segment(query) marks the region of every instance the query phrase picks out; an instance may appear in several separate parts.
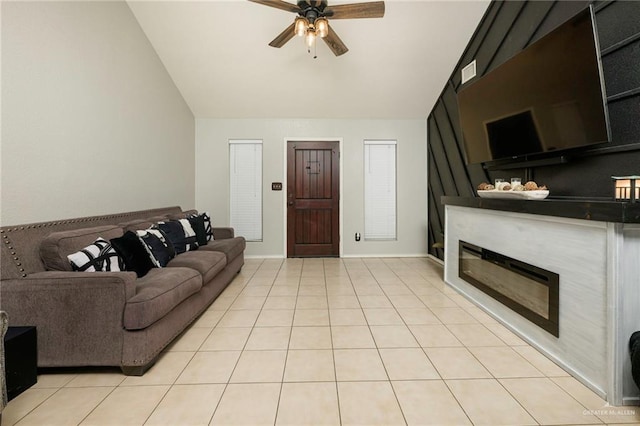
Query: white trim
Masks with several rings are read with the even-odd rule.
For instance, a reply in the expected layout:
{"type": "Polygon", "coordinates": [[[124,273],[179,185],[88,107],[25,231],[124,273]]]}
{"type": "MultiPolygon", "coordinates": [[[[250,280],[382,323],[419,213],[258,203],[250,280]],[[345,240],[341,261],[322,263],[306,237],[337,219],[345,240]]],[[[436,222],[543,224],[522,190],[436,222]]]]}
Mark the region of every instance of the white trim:
{"type": "Polygon", "coordinates": [[[437,263],[442,266],[444,266],[444,261],[430,254],[428,254],[427,257],[431,260],[437,263]]]}
{"type": "Polygon", "coordinates": [[[340,256],[343,258],[423,258],[427,259],[429,255],[424,253],[418,254],[353,254],[340,256]]]}
{"type": "Polygon", "coordinates": [[[230,139],[228,140],[229,144],[263,144],[263,140],[261,139],[230,139]]]}
{"type": "MultiPolygon", "coordinates": [[[[234,185],[234,172],[236,165],[232,166],[231,162],[235,156],[237,151],[242,152],[239,146],[244,145],[254,145],[254,150],[259,148],[259,160],[256,164],[256,169],[258,166],[260,170],[259,181],[259,185],[252,188],[255,194],[259,194],[259,203],[250,204],[254,207],[259,209],[260,219],[256,222],[245,222],[248,224],[246,237],[248,242],[263,242],[264,238],[264,169],[263,165],[264,159],[263,139],[233,139],[229,138],[227,147],[229,167],[228,171],[229,183],[229,204],[228,209],[229,225],[237,229],[238,224],[233,225],[234,215],[234,207],[232,186],[234,185]]],[[[251,173],[256,171],[252,169],[251,173]]]]}
{"type": "Polygon", "coordinates": [[[397,197],[398,190],[397,186],[398,176],[398,147],[397,140],[390,139],[386,140],[375,140],[364,139],[363,144],[363,193],[364,231],[361,235],[365,241],[398,241],[398,204],[397,197]],[[391,215],[391,205],[393,209],[393,215],[391,215]],[[389,161],[392,157],[393,161],[389,161]]]}
{"type": "Polygon", "coordinates": [[[281,255],[245,255],[244,258],[247,259],[283,259],[285,258],[281,255]]]}
{"type": "Polygon", "coordinates": [[[607,223],[607,288],[606,288],[608,304],[607,315],[607,365],[608,387],[610,394],[605,400],[615,405],[620,405],[622,402],[623,390],[623,381],[618,379],[622,374],[622,368],[621,355],[617,344],[620,340],[621,325],[620,314],[616,308],[620,308],[619,277],[619,265],[617,261],[621,256],[623,242],[621,236],[621,224],[607,223]]]}
{"type": "Polygon", "coordinates": [[[365,139],[364,141],[364,145],[397,145],[397,140],[377,140],[365,139]]]}
{"type": "Polygon", "coordinates": [[[342,202],[344,190],[343,189],[344,176],[343,167],[343,137],[285,137],[283,147],[283,181],[282,202],[284,203],[283,216],[283,258],[287,258],[287,196],[288,189],[287,160],[287,151],[288,143],[297,141],[304,142],[339,142],[339,172],[340,176],[339,181],[340,198],[339,203],[339,220],[340,224],[339,231],[339,255],[342,259],[344,253],[343,244],[343,229],[344,225],[343,210],[343,202],[342,202]]]}

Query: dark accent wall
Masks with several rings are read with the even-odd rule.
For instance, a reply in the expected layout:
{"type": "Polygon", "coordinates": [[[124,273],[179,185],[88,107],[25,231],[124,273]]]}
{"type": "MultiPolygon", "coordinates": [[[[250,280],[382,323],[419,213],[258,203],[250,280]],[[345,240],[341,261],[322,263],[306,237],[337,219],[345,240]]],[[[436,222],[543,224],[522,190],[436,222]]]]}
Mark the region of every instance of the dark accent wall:
{"type": "Polygon", "coordinates": [[[443,195],[452,196],[475,197],[475,187],[483,181],[492,182],[495,177],[509,178],[513,176],[527,177],[550,187],[550,196],[561,199],[586,200],[611,200],[612,191],[611,175],[640,174],[640,2],[632,1],[495,1],[491,3],[428,118],[428,187],[429,253],[444,260],[444,254],[440,244],[444,242],[444,207],[440,201],[443,195]],[[481,165],[465,165],[462,136],[458,116],[457,92],[461,87],[461,70],[475,58],[478,75],[466,84],[470,84],[592,3],[594,7],[606,90],[612,141],[603,148],[586,149],[569,154],[569,163],[512,170],[487,170],[481,165]]]}

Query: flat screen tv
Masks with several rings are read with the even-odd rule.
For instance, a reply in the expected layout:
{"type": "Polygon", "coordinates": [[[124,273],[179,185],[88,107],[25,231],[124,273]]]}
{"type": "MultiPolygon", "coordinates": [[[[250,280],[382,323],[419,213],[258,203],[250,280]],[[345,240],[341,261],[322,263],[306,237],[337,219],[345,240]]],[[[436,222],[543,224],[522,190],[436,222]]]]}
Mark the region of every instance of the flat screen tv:
{"type": "Polygon", "coordinates": [[[552,152],[559,156],[568,150],[610,141],[605,92],[592,8],[589,7],[524,49],[513,57],[475,81],[464,86],[458,93],[458,105],[467,164],[511,162],[523,162],[553,156],[552,152]]]}

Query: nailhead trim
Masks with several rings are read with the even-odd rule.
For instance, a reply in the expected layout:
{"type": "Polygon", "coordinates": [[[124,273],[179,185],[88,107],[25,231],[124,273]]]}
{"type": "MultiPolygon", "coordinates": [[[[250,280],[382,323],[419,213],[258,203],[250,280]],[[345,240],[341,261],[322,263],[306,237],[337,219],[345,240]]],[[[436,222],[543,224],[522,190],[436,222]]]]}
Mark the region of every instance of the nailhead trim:
{"type": "MultiPolygon", "coordinates": [[[[17,267],[22,266],[20,259],[11,243],[7,234],[14,231],[29,229],[37,229],[69,224],[93,222],[112,219],[126,218],[145,211],[149,214],[153,215],[152,212],[169,209],[173,207],[145,210],[134,212],[116,214],[86,218],[57,221],[52,221],[44,223],[28,225],[17,227],[0,229],[0,233],[8,249],[13,258],[17,267]]],[[[22,272],[21,277],[26,279],[27,275],[24,268],[19,268],[18,271],[22,272]]]]}

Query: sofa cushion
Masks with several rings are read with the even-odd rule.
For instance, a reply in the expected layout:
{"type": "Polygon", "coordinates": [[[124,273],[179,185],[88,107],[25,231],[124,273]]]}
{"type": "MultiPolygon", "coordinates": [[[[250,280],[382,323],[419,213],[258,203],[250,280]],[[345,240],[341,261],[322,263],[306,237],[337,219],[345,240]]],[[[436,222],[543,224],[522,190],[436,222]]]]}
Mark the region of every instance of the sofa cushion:
{"type": "Polygon", "coordinates": [[[69,255],[67,257],[74,271],[84,271],[88,272],[105,271],[119,271],[124,270],[124,263],[113,248],[110,243],[102,238],[98,238],[91,244],[85,247],[79,251],[69,255]]]}
{"type": "Polygon", "coordinates": [[[47,270],[72,271],[72,268],[67,256],[80,250],[92,243],[99,238],[103,238],[107,240],[121,236],[124,233],[121,227],[114,225],[107,225],[89,228],[84,228],[66,231],[54,232],[44,238],[40,246],[40,254],[42,262],[47,270]]]}
{"type": "Polygon", "coordinates": [[[198,214],[198,211],[194,209],[190,209],[192,210],[187,210],[179,213],[171,214],[168,215],[168,219],[175,220],[187,218],[198,214]]]}
{"type": "Polygon", "coordinates": [[[144,219],[138,219],[119,224],[125,232],[128,231],[133,231],[133,232],[150,228],[154,224],[148,220],[144,219]]]}
{"type": "Polygon", "coordinates": [[[136,295],[127,301],[124,312],[124,327],[128,330],[135,330],[144,329],[163,317],[180,303],[199,291],[202,287],[202,279],[199,273],[193,269],[183,268],[153,268],[142,278],[136,279],[136,295]]]}
{"type": "Polygon", "coordinates": [[[122,237],[114,238],[109,241],[118,254],[124,261],[126,270],[136,272],[137,276],[141,277],[145,276],[150,269],[154,267],[149,255],[141,240],[140,240],[135,232],[127,231],[122,237]]]}
{"type": "Polygon", "coordinates": [[[200,248],[200,251],[214,251],[221,252],[225,254],[227,259],[227,265],[229,263],[243,252],[246,246],[246,242],[244,237],[236,237],[232,238],[210,241],[206,246],[200,248]]]}
{"type": "Polygon", "coordinates": [[[221,252],[207,251],[202,251],[198,250],[184,253],[177,256],[168,263],[167,267],[187,267],[196,270],[202,275],[203,281],[206,284],[220,271],[225,267],[227,263],[225,255],[221,252]]]}
{"type": "Polygon", "coordinates": [[[167,215],[159,215],[148,218],[142,219],[137,219],[125,222],[119,224],[125,232],[128,231],[133,231],[144,230],[152,227],[156,223],[162,221],[166,221],[169,216],[167,215]]]}

